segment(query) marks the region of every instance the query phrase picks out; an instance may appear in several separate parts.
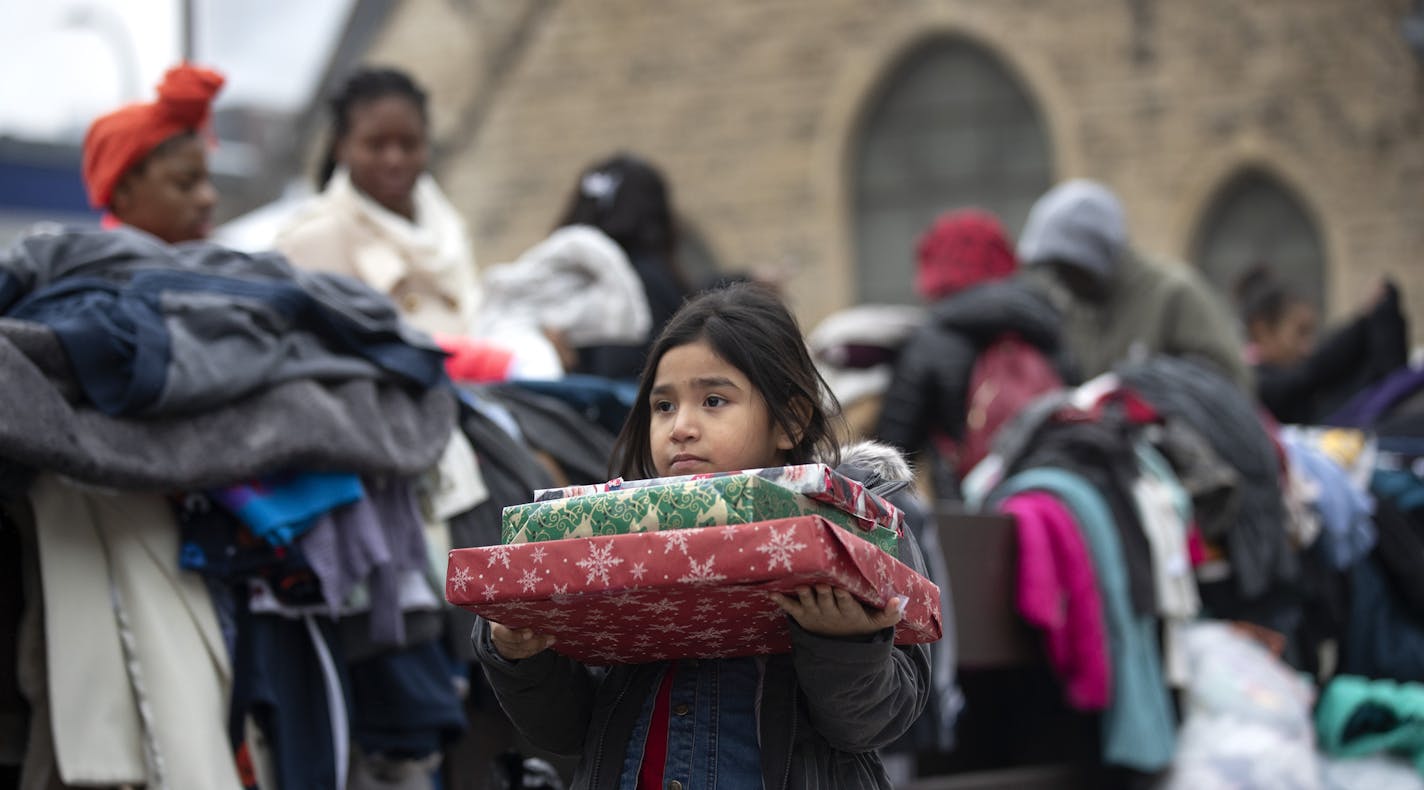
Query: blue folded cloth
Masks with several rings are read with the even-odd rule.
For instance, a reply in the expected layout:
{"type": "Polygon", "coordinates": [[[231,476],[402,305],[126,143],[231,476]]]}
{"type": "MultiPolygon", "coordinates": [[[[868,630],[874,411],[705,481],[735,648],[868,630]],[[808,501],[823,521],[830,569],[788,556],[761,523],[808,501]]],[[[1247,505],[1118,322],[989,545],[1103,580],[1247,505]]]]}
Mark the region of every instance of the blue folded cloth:
{"type": "Polygon", "coordinates": [[[241,483],[211,492],[212,498],[243,521],[254,534],[273,545],[285,546],[310,529],[318,517],[338,507],[353,503],[365,497],[365,491],[358,475],[345,473],[301,472],[270,476],[259,480],[241,483]]]}

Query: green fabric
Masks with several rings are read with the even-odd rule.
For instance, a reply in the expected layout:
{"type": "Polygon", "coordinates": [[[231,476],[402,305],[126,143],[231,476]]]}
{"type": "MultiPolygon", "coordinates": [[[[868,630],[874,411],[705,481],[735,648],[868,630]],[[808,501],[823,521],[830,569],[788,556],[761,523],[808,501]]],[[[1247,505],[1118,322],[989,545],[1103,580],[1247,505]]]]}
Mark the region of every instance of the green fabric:
{"type": "Polygon", "coordinates": [[[1111,371],[1115,365],[1127,359],[1135,346],[1149,352],[1178,356],[1195,355],[1209,359],[1244,389],[1251,383],[1242,355],[1242,345],[1236,322],[1218,296],[1186,264],[1149,261],[1127,251],[1120,258],[1110,291],[1103,303],[1074,302],[1065,310],[1064,341],[1086,379],[1111,371]]]}
{"type": "Polygon", "coordinates": [[[1424,775],[1424,684],[1369,679],[1357,676],[1342,675],[1335,678],[1326,689],[1316,710],[1316,725],[1322,748],[1329,754],[1345,757],[1355,757],[1384,752],[1401,754],[1411,760],[1420,773],[1424,775]],[[1358,724],[1364,719],[1374,719],[1387,725],[1381,729],[1371,727],[1358,734],[1348,733],[1352,719],[1358,724]]]}
{"type": "Polygon", "coordinates": [[[866,532],[867,522],[844,511],[753,476],[737,475],[658,486],[613,491],[507,507],[503,512],[502,535],[505,544],[699,527],[739,524],[816,514],[893,554],[897,538],[895,531],[880,525],[866,532]]]}

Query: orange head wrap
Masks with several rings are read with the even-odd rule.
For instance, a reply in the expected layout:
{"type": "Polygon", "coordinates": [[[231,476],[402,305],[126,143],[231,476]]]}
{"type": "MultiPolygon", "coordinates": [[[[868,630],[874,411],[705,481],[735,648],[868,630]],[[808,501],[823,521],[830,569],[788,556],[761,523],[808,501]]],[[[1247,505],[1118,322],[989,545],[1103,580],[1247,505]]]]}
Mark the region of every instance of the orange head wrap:
{"type": "Polygon", "coordinates": [[[177,134],[203,128],[209,120],[212,100],[224,83],[223,75],[211,70],[183,64],[168,70],[161,84],[157,87],[158,97],[155,102],[131,104],[100,117],[91,124],[84,141],[82,171],[91,206],[107,209],[114,189],[123,176],[161,143],[177,134]]]}

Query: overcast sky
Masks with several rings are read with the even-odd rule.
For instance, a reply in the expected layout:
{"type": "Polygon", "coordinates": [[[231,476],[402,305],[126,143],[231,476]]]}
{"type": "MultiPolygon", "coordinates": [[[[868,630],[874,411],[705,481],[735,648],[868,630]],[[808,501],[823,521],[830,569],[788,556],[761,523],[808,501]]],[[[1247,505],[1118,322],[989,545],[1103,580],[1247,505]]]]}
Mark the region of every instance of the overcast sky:
{"type": "MultiPolygon", "coordinates": [[[[154,87],[166,69],[181,57],[179,0],[0,0],[0,134],[35,140],[78,140],[93,117],[127,101],[152,99],[154,87]]],[[[218,105],[252,104],[290,112],[311,101],[323,65],[332,52],[354,0],[193,0],[196,63],[217,67],[228,77],[218,105]]]]}

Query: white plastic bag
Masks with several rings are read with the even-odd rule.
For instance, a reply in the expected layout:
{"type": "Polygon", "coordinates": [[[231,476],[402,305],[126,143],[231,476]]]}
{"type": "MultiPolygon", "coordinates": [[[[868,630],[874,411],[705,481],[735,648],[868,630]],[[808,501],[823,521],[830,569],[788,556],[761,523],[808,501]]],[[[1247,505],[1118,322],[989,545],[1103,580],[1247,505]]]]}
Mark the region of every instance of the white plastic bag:
{"type": "Polygon", "coordinates": [[[1257,790],[1325,790],[1321,759],[1317,751],[1311,709],[1315,693],[1311,685],[1255,641],[1224,622],[1200,622],[1184,628],[1183,640],[1191,677],[1183,694],[1185,719],[1178,743],[1178,752],[1164,786],[1170,790],[1193,790],[1210,787],[1236,787],[1257,790]]]}

